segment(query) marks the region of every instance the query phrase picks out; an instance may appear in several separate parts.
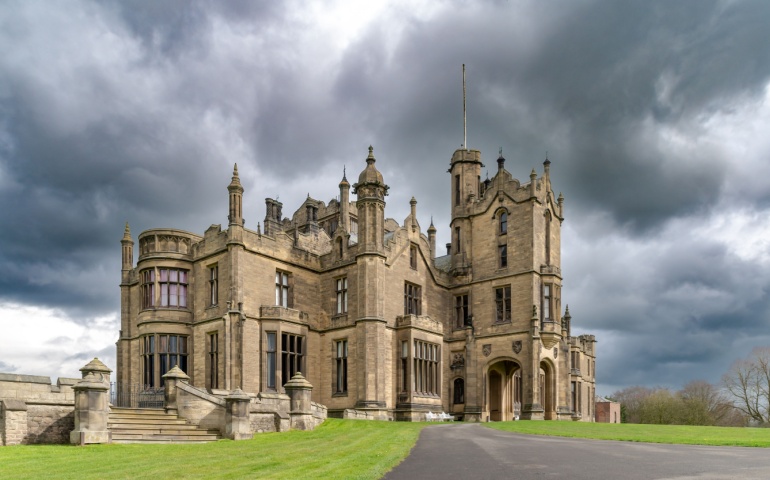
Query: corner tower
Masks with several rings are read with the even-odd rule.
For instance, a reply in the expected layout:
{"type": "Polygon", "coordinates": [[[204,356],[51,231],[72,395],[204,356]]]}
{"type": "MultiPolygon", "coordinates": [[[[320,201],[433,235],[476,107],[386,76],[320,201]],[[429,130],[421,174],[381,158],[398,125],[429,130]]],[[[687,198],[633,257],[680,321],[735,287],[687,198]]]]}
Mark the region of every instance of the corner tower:
{"type": "Polygon", "coordinates": [[[468,242],[471,225],[470,217],[471,213],[471,206],[475,204],[480,195],[480,175],[483,165],[481,161],[481,154],[479,150],[457,149],[452,156],[449,169],[451,185],[451,222],[452,246],[451,250],[453,271],[456,275],[468,273],[472,261],[471,250],[468,242]]]}

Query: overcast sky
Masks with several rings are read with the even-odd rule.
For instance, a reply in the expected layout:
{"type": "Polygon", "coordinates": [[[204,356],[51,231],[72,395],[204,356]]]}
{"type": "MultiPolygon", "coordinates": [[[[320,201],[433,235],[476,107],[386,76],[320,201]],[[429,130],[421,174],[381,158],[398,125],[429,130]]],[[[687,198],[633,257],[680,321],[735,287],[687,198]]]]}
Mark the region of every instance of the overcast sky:
{"type": "Polygon", "coordinates": [[[765,1],[468,1],[208,2],[164,1],[40,2],[25,0],[0,5],[0,276],[0,372],[79,377],[78,369],[95,355],[114,368],[119,314],[120,243],[127,220],[134,236],[151,227],[174,227],[201,234],[210,224],[227,222],[227,189],[235,161],[245,188],[244,216],[252,229],[265,217],[264,197],[280,197],[287,215],[297,209],[307,194],[327,202],[336,195],[344,166],[352,179],[362,170],[370,143],[390,191],[385,215],[403,221],[415,195],[419,221],[425,228],[433,215],[441,246],[449,240],[449,157],[463,142],[461,64],[467,65],[468,146],[482,151],[483,160],[494,175],[498,150],[502,146],[507,169],[522,181],[549,156],[554,189],[566,198],[562,233],[563,304],[569,304],[574,334],[593,333],[598,338],[597,393],[606,394],[630,385],[678,387],[696,378],[716,382],[731,364],[755,346],[770,345],[770,47],[770,3],[765,1]]]}

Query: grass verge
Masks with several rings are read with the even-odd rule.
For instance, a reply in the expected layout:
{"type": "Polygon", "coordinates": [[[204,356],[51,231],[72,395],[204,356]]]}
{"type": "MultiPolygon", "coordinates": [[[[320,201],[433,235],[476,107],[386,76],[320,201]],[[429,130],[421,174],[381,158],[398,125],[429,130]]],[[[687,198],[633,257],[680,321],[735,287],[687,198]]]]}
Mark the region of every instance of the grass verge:
{"type": "Polygon", "coordinates": [[[145,478],[314,478],[375,479],[381,477],[406,457],[426,424],[417,423],[368,421],[328,419],[324,424],[310,432],[296,431],[255,435],[254,440],[235,442],[225,440],[213,443],[194,445],[162,445],[131,444],[95,445],[80,447],[65,445],[25,445],[0,448],[0,478],[55,478],[59,479],[120,478],[140,479],[145,478]]]}
{"type": "Polygon", "coordinates": [[[615,424],[557,421],[516,421],[487,423],[487,427],[505,431],[527,434],[609,440],[657,443],[726,446],[770,447],[770,428],[745,428],[669,425],[615,424]]]}

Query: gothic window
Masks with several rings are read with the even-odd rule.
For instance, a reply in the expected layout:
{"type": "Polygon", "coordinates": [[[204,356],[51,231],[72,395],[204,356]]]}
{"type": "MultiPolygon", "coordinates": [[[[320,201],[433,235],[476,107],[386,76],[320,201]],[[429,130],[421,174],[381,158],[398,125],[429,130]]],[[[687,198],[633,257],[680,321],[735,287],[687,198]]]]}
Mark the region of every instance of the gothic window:
{"type": "Polygon", "coordinates": [[[414,245],[410,245],[410,267],[413,269],[417,269],[417,247],[414,245]]]}
{"type": "Polygon", "coordinates": [[[142,271],[142,307],[145,309],[154,307],[155,303],[155,268],[142,271]]]}
{"type": "Polygon", "coordinates": [[[209,268],[209,305],[213,306],[218,304],[218,267],[219,266],[215,265],[209,268]]]}
{"type": "Polygon", "coordinates": [[[336,356],[335,360],[336,366],[336,393],[347,393],[348,388],[347,384],[348,372],[348,339],[343,340],[336,341],[336,356]]]}
{"type": "Polygon", "coordinates": [[[421,287],[417,285],[405,282],[404,293],[404,315],[421,315],[421,287]]]}
{"type": "Polygon", "coordinates": [[[187,308],[187,297],[188,275],[187,270],[171,269],[160,268],[159,271],[160,277],[159,282],[161,302],[161,307],[172,307],[187,308]]]}
{"type": "Polygon", "coordinates": [[[463,328],[469,324],[469,297],[466,293],[465,295],[461,295],[455,296],[455,328],[463,328]]]}
{"type": "Polygon", "coordinates": [[[277,306],[287,307],[287,308],[291,306],[289,292],[290,294],[289,283],[289,276],[288,272],[276,271],[275,279],[276,287],[275,285],[276,303],[277,306]]]}
{"type": "Polygon", "coordinates": [[[348,285],[347,276],[342,278],[336,279],[336,314],[343,314],[347,313],[348,303],[348,285]]]}
{"type": "Polygon", "coordinates": [[[453,404],[464,404],[464,380],[461,378],[456,378],[453,383],[453,404]]]}
{"type": "Polygon", "coordinates": [[[219,388],[218,376],[219,370],[219,357],[218,332],[208,334],[207,339],[207,385],[211,389],[215,389],[219,388]]]}
{"type": "Polygon", "coordinates": [[[507,322],[511,321],[511,286],[505,286],[503,287],[499,287],[495,289],[496,315],[496,322],[507,322]]]}
{"type": "Polygon", "coordinates": [[[502,234],[507,234],[507,224],[508,216],[507,212],[503,211],[500,215],[499,220],[499,233],[502,234]]]}

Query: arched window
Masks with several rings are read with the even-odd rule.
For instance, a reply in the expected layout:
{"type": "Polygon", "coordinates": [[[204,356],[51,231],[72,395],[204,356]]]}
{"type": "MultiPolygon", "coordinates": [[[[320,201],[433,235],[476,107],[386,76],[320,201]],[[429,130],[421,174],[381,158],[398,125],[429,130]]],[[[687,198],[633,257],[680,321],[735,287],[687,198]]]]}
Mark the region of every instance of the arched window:
{"type": "Polygon", "coordinates": [[[454,386],[453,404],[464,404],[464,381],[461,377],[454,380],[453,388],[454,386]]]}
{"type": "Polygon", "coordinates": [[[551,216],[550,211],[546,211],[545,218],[545,259],[546,265],[551,265],[551,216]]]}
{"type": "Polygon", "coordinates": [[[502,234],[507,234],[507,216],[508,218],[507,212],[504,211],[500,214],[499,219],[499,233],[502,234]]]}

